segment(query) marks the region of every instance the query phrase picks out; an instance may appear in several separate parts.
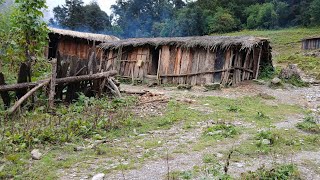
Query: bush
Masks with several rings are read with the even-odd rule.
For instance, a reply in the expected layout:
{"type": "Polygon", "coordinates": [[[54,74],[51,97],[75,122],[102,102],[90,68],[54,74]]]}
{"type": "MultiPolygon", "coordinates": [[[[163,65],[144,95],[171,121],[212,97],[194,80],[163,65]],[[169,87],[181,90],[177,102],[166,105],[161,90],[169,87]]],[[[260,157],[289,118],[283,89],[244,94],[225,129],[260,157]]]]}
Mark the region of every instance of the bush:
{"type": "Polygon", "coordinates": [[[297,124],[296,127],[299,129],[309,132],[316,133],[320,133],[320,127],[316,120],[317,119],[313,116],[308,116],[306,117],[305,117],[303,122],[297,124]]]}
{"type": "Polygon", "coordinates": [[[300,179],[299,171],[298,170],[296,166],[292,164],[286,164],[282,165],[279,165],[270,169],[267,169],[264,167],[259,168],[257,171],[253,172],[250,171],[242,174],[241,177],[241,179],[251,180],[252,179],[279,179],[283,180],[292,179],[300,179]]]}
{"type": "Polygon", "coordinates": [[[208,128],[207,129],[204,133],[205,136],[211,136],[217,138],[224,138],[233,137],[238,134],[239,134],[238,130],[236,129],[234,125],[224,124],[221,123],[208,128]]]}
{"type": "Polygon", "coordinates": [[[215,33],[213,32],[223,33],[232,31],[237,29],[238,26],[240,22],[239,21],[239,20],[234,17],[231,13],[226,10],[222,8],[218,8],[217,12],[212,16],[208,18],[209,33],[215,33]]]}

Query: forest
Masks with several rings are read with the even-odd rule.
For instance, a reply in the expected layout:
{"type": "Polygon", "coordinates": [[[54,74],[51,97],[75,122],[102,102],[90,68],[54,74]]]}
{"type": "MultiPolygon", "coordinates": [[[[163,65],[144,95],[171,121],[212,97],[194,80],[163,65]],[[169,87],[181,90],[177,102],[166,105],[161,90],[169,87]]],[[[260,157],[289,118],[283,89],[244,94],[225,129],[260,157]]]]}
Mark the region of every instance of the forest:
{"type": "Polygon", "coordinates": [[[66,0],[65,4],[54,8],[54,18],[50,20],[50,25],[67,29],[100,33],[106,33],[116,35],[123,38],[142,37],[150,37],[197,36],[205,35],[215,33],[223,33],[248,29],[277,29],[291,27],[303,26],[307,27],[320,25],[320,19],[318,18],[320,14],[320,0],[219,0],[198,0],[194,1],[174,0],[118,0],[112,7],[112,14],[107,14],[101,10],[97,2],[92,2],[88,5],[84,5],[83,0],[66,0]]]}

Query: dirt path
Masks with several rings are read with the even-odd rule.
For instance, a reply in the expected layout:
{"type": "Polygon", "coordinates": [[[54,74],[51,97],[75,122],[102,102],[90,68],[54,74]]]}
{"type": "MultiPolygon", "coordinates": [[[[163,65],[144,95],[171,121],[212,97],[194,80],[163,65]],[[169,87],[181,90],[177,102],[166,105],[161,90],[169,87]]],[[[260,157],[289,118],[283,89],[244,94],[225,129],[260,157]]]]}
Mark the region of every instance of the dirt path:
{"type": "MultiPolygon", "coordinates": [[[[192,170],[195,165],[199,166],[203,166],[203,156],[208,153],[213,154],[217,154],[222,151],[228,151],[234,146],[238,145],[250,138],[250,134],[242,133],[238,139],[229,139],[219,142],[213,146],[208,147],[199,151],[192,151],[192,142],[196,142],[199,138],[208,120],[203,120],[202,122],[198,122],[197,126],[189,130],[182,129],[183,122],[174,126],[168,130],[158,130],[150,132],[142,137],[139,141],[148,141],[154,139],[161,139],[163,145],[152,149],[159,158],[153,158],[137,165],[136,169],[121,171],[114,171],[106,175],[105,179],[135,179],[139,180],[148,179],[164,179],[168,172],[169,166],[170,172],[192,170]],[[182,145],[191,151],[180,153],[174,153],[175,150],[182,145]],[[168,160],[166,157],[168,151],[168,160]]],[[[314,86],[307,88],[269,89],[266,85],[261,85],[247,82],[238,87],[225,89],[218,91],[214,91],[204,92],[202,87],[196,87],[189,91],[181,91],[171,87],[161,87],[151,88],[144,86],[137,86],[123,85],[121,90],[129,90],[140,91],[145,90],[154,93],[159,93],[172,98],[187,98],[209,96],[217,96],[229,98],[236,98],[246,96],[254,96],[260,93],[265,93],[276,98],[267,102],[269,103],[278,104],[278,103],[299,105],[319,113],[320,103],[320,86],[314,86]]],[[[298,165],[299,169],[304,172],[302,174],[305,179],[319,179],[320,174],[315,171],[304,167],[304,161],[315,161],[315,163],[320,164],[320,151],[318,152],[300,152],[291,156],[295,158],[286,157],[278,158],[276,162],[293,162],[298,165]]],[[[242,162],[234,163],[230,165],[230,174],[236,177],[242,172],[250,170],[256,170],[260,165],[265,164],[270,165],[274,162],[274,158],[267,156],[249,160],[242,162]]],[[[72,168],[68,170],[59,172],[62,174],[61,179],[78,179],[78,177],[85,179],[90,178],[86,175],[95,168],[91,166],[90,170],[82,169],[80,173],[73,172],[72,168]]],[[[277,128],[286,129],[295,128],[295,124],[301,121],[303,117],[302,115],[295,115],[293,116],[288,116],[285,121],[274,124],[277,128]]],[[[137,157],[142,156],[141,152],[143,152],[147,149],[138,150],[132,149],[130,151],[135,152],[133,156],[137,157]]],[[[101,159],[91,164],[103,163],[111,159],[101,159]]],[[[127,144],[120,140],[119,144],[127,144]]],[[[240,122],[245,126],[247,126],[244,122],[240,122]]],[[[210,109],[205,110],[210,112],[210,109]]]]}

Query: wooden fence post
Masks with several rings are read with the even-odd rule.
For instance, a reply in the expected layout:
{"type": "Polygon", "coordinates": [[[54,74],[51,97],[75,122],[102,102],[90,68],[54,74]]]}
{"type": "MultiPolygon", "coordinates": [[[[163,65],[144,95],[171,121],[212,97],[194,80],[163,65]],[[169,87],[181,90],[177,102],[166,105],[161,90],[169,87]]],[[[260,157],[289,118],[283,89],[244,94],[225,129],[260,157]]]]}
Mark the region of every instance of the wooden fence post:
{"type": "Polygon", "coordinates": [[[52,69],[51,80],[50,87],[49,102],[49,108],[52,109],[54,108],[54,104],[55,90],[56,84],[57,68],[57,59],[52,59],[52,69]]]}

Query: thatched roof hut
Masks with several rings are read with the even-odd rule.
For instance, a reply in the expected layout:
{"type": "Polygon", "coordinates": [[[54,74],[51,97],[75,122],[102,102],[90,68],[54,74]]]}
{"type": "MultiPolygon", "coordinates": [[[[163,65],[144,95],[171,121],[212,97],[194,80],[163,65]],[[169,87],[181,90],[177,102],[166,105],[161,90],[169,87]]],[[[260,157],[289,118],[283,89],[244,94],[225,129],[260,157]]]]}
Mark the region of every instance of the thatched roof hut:
{"type": "Polygon", "coordinates": [[[185,37],[163,38],[140,38],[106,42],[98,46],[103,50],[104,59],[106,60],[106,68],[119,70],[120,76],[143,80],[152,77],[157,79],[164,83],[183,84],[200,85],[212,83],[220,83],[224,85],[235,85],[244,80],[254,79],[258,77],[260,71],[265,67],[272,66],[271,55],[271,50],[268,39],[250,36],[233,37],[229,36],[203,36],[199,37],[185,37]]]}
{"type": "Polygon", "coordinates": [[[87,59],[89,54],[89,50],[98,45],[101,43],[112,41],[116,41],[120,39],[118,38],[110,35],[98,34],[89,33],[67,30],[60,29],[54,28],[49,28],[50,31],[49,36],[49,48],[48,57],[51,58],[55,58],[58,51],[61,55],[77,56],[81,59],[87,59]]]}
{"type": "Polygon", "coordinates": [[[53,28],[50,27],[49,30],[50,30],[52,34],[56,34],[62,36],[67,36],[75,38],[83,39],[91,41],[102,42],[115,41],[120,39],[116,37],[111,35],[98,34],[83,32],[74,31],[61,29],[53,28]]]}
{"type": "Polygon", "coordinates": [[[309,50],[320,49],[320,37],[310,37],[308,38],[302,39],[302,49],[305,50],[309,50]]]}

